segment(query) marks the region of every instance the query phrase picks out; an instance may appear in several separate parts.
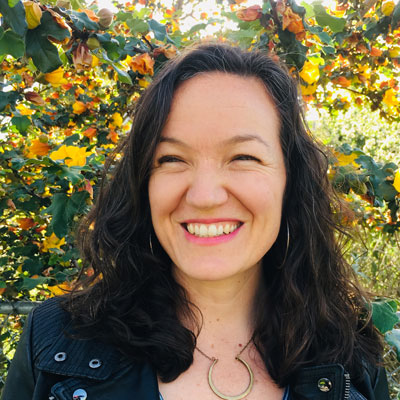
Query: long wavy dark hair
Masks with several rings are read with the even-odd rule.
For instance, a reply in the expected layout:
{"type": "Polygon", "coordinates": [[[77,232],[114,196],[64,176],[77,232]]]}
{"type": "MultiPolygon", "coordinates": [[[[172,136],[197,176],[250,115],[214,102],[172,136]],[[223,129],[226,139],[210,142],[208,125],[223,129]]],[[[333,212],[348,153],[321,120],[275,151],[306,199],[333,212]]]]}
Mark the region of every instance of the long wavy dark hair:
{"type": "Polygon", "coordinates": [[[289,384],[302,366],[327,363],[342,363],[350,373],[358,374],[362,360],[377,364],[381,351],[381,341],[370,320],[366,296],[354,282],[351,269],[344,261],[339,240],[344,231],[340,226],[339,203],[331,188],[327,176],[327,158],[308,131],[304,122],[296,83],[284,67],[260,51],[247,51],[224,44],[202,44],[183,53],[165,65],[138,101],[131,132],[116,151],[123,154],[113,170],[111,178],[103,183],[95,205],[80,226],[78,239],[85,265],[93,267],[94,273],[86,283],[86,289],[74,291],[62,304],[71,314],[79,336],[93,338],[113,344],[131,359],[150,363],[163,381],[170,382],[191,366],[197,335],[183,326],[178,317],[178,312],[194,318],[193,309],[184,290],[174,279],[171,272],[171,261],[157,240],[152,227],[148,195],[148,184],[156,148],[169,112],[174,93],[181,83],[201,73],[218,71],[261,80],[274,103],[281,121],[280,140],[285,160],[287,177],[280,232],[273,246],[263,259],[263,279],[256,303],[254,342],[271,377],[281,386],[289,384]]]}

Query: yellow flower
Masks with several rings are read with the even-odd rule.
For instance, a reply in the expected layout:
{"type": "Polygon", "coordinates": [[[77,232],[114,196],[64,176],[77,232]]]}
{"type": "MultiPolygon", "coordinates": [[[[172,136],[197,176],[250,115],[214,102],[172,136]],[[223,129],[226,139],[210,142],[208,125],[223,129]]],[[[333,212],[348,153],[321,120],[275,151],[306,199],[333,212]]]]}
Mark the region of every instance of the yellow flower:
{"type": "Polygon", "coordinates": [[[317,88],[317,84],[315,82],[314,84],[306,86],[301,85],[301,91],[302,95],[310,95],[314,94],[317,88]]]}
{"type": "Polygon", "coordinates": [[[23,3],[25,10],[26,20],[28,27],[28,29],[33,29],[40,25],[40,21],[42,16],[42,11],[38,3],[37,3],[33,1],[26,1],[23,3]]]}
{"type": "Polygon", "coordinates": [[[46,73],[44,77],[45,77],[46,81],[50,83],[54,86],[57,86],[68,83],[66,79],[62,76],[64,76],[64,71],[62,67],[59,67],[59,68],[49,73],[46,73]]]}
{"type": "Polygon", "coordinates": [[[121,114],[117,112],[115,112],[112,116],[112,122],[114,126],[119,128],[120,127],[122,126],[123,120],[121,114]]]}
{"type": "Polygon", "coordinates": [[[64,163],[68,166],[79,166],[83,167],[86,163],[86,158],[88,153],[86,153],[86,147],[82,147],[70,146],[62,145],[58,150],[51,153],[49,157],[53,160],[64,160],[64,163]]]}
{"type": "Polygon", "coordinates": [[[390,16],[392,13],[395,7],[395,2],[392,0],[383,0],[381,8],[382,12],[385,16],[390,16]]]}
{"type": "Polygon", "coordinates": [[[335,155],[337,159],[337,163],[336,164],[340,166],[343,166],[351,164],[355,166],[357,166],[357,165],[354,160],[360,156],[358,154],[352,153],[348,155],[338,152],[335,152],[335,155]]]}
{"type": "Polygon", "coordinates": [[[147,88],[150,84],[150,82],[145,79],[139,79],[138,82],[140,87],[147,88]]]}
{"type": "Polygon", "coordinates": [[[46,237],[46,238],[43,243],[41,248],[42,252],[52,252],[52,249],[60,249],[61,246],[65,244],[65,238],[59,239],[53,232],[50,236],[46,237]]]}
{"type": "Polygon", "coordinates": [[[400,193],[400,170],[397,170],[395,176],[395,178],[393,184],[394,188],[400,193]]]}
{"type": "Polygon", "coordinates": [[[90,66],[94,67],[98,66],[100,62],[100,60],[97,56],[93,55],[92,61],[92,65],[90,66]]]}
{"type": "Polygon", "coordinates": [[[73,110],[75,114],[82,114],[85,110],[86,112],[87,107],[84,103],[80,101],[76,101],[73,105],[73,110]]]}
{"type": "Polygon", "coordinates": [[[309,61],[306,61],[299,75],[306,83],[311,84],[317,82],[320,76],[319,69],[318,65],[316,65],[309,61]]]}
{"type": "Polygon", "coordinates": [[[399,100],[397,99],[395,91],[391,88],[387,90],[386,89],[382,102],[384,103],[390,107],[392,106],[396,106],[399,104],[399,100]]]}
{"type": "Polygon", "coordinates": [[[16,107],[17,110],[19,110],[20,114],[25,116],[27,115],[31,115],[35,113],[37,111],[32,109],[26,107],[26,106],[22,104],[18,104],[16,107]]]}

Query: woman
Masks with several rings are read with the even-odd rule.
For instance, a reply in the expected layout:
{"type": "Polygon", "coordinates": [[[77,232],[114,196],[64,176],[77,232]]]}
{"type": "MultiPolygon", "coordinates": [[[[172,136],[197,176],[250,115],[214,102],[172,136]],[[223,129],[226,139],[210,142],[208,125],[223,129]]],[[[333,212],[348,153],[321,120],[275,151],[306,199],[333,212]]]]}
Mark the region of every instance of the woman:
{"type": "Polygon", "coordinates": [[[138,102],[132,131],[120,150],[123,154],[110,181],[101,190],[95,207],[84,222],[80,231],[82,253],[95,272],[86,289],[63,299],[47,301],[31,315],[11,368],[3,399],[171,399],[354,399],[385,400],[389,398],[384,370],[379,367],[381,343],[368,315],[365,297],[357,286],[349,281],[350,272],[335,238],[340,231],[336,201],[328,184],[326,159],[306,130],[299,105],[296,85],[284,69],[261,52],[247,52],[226,45],[208,44],[193,49],[169,63],[157,76],[138,102]]]}

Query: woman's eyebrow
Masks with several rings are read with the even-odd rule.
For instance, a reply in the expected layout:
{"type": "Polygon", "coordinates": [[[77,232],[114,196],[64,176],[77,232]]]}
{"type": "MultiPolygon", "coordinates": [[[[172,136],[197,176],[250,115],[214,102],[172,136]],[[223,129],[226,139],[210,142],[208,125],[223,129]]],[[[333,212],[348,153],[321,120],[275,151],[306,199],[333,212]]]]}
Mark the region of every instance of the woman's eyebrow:
{"type": "Polygon", "coordinates": [[[256,134],[240,134],[242,135],[237,135],[231,138],[230,138],[223,142],[226,145],[233,145],[251,141],[256,141],[262,144],[268,148],[270,150],[270,146],[263,138],[256,134]]]}
{"type": "Polygon", "coordinates": [[[189,145],[178,139],[171,137],[166,137],[162,136],[160,139],[160,143],[169,143],[181,146],[182,147],[190,147],[189,145]]]}
{"type": "MultiPolygon", "coordinates": [[[[222,142],[222,146],[230,146],[246,142],[252,141],[256,141],[266,146],[270,150],[270,146],[263,138],[256,134],[242,134],[240,135],[236,135],[222,142]]],[[[188,148],[191,146],[178,139],[171,137],[160,137],[160,143],[169,143],[177,145],[188,148]]]]}

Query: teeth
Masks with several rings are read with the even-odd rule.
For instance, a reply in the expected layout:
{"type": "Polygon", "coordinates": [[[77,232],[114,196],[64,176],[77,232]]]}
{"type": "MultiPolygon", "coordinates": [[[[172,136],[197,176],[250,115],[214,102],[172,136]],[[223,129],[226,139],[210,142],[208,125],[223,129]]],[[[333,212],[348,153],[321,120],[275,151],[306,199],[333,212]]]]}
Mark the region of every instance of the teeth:
{"type": "Polygon", "coordinates": [[[195,224],[189,223],[191,224],[187,224],[187,231],[192,234],[199,237],[212,237],[221,236],[224,234],[229,234],[236,230],[239,226],[239,224],[217,224],[219,225],[213,224],[209,225],[203,224],[195,224]]]}
{"type": "Polygon", "coordinates": [[[204,225],[200,225],[200,237],[204,237],[208,236],[208,230],[206,226],[204,225]]]}

